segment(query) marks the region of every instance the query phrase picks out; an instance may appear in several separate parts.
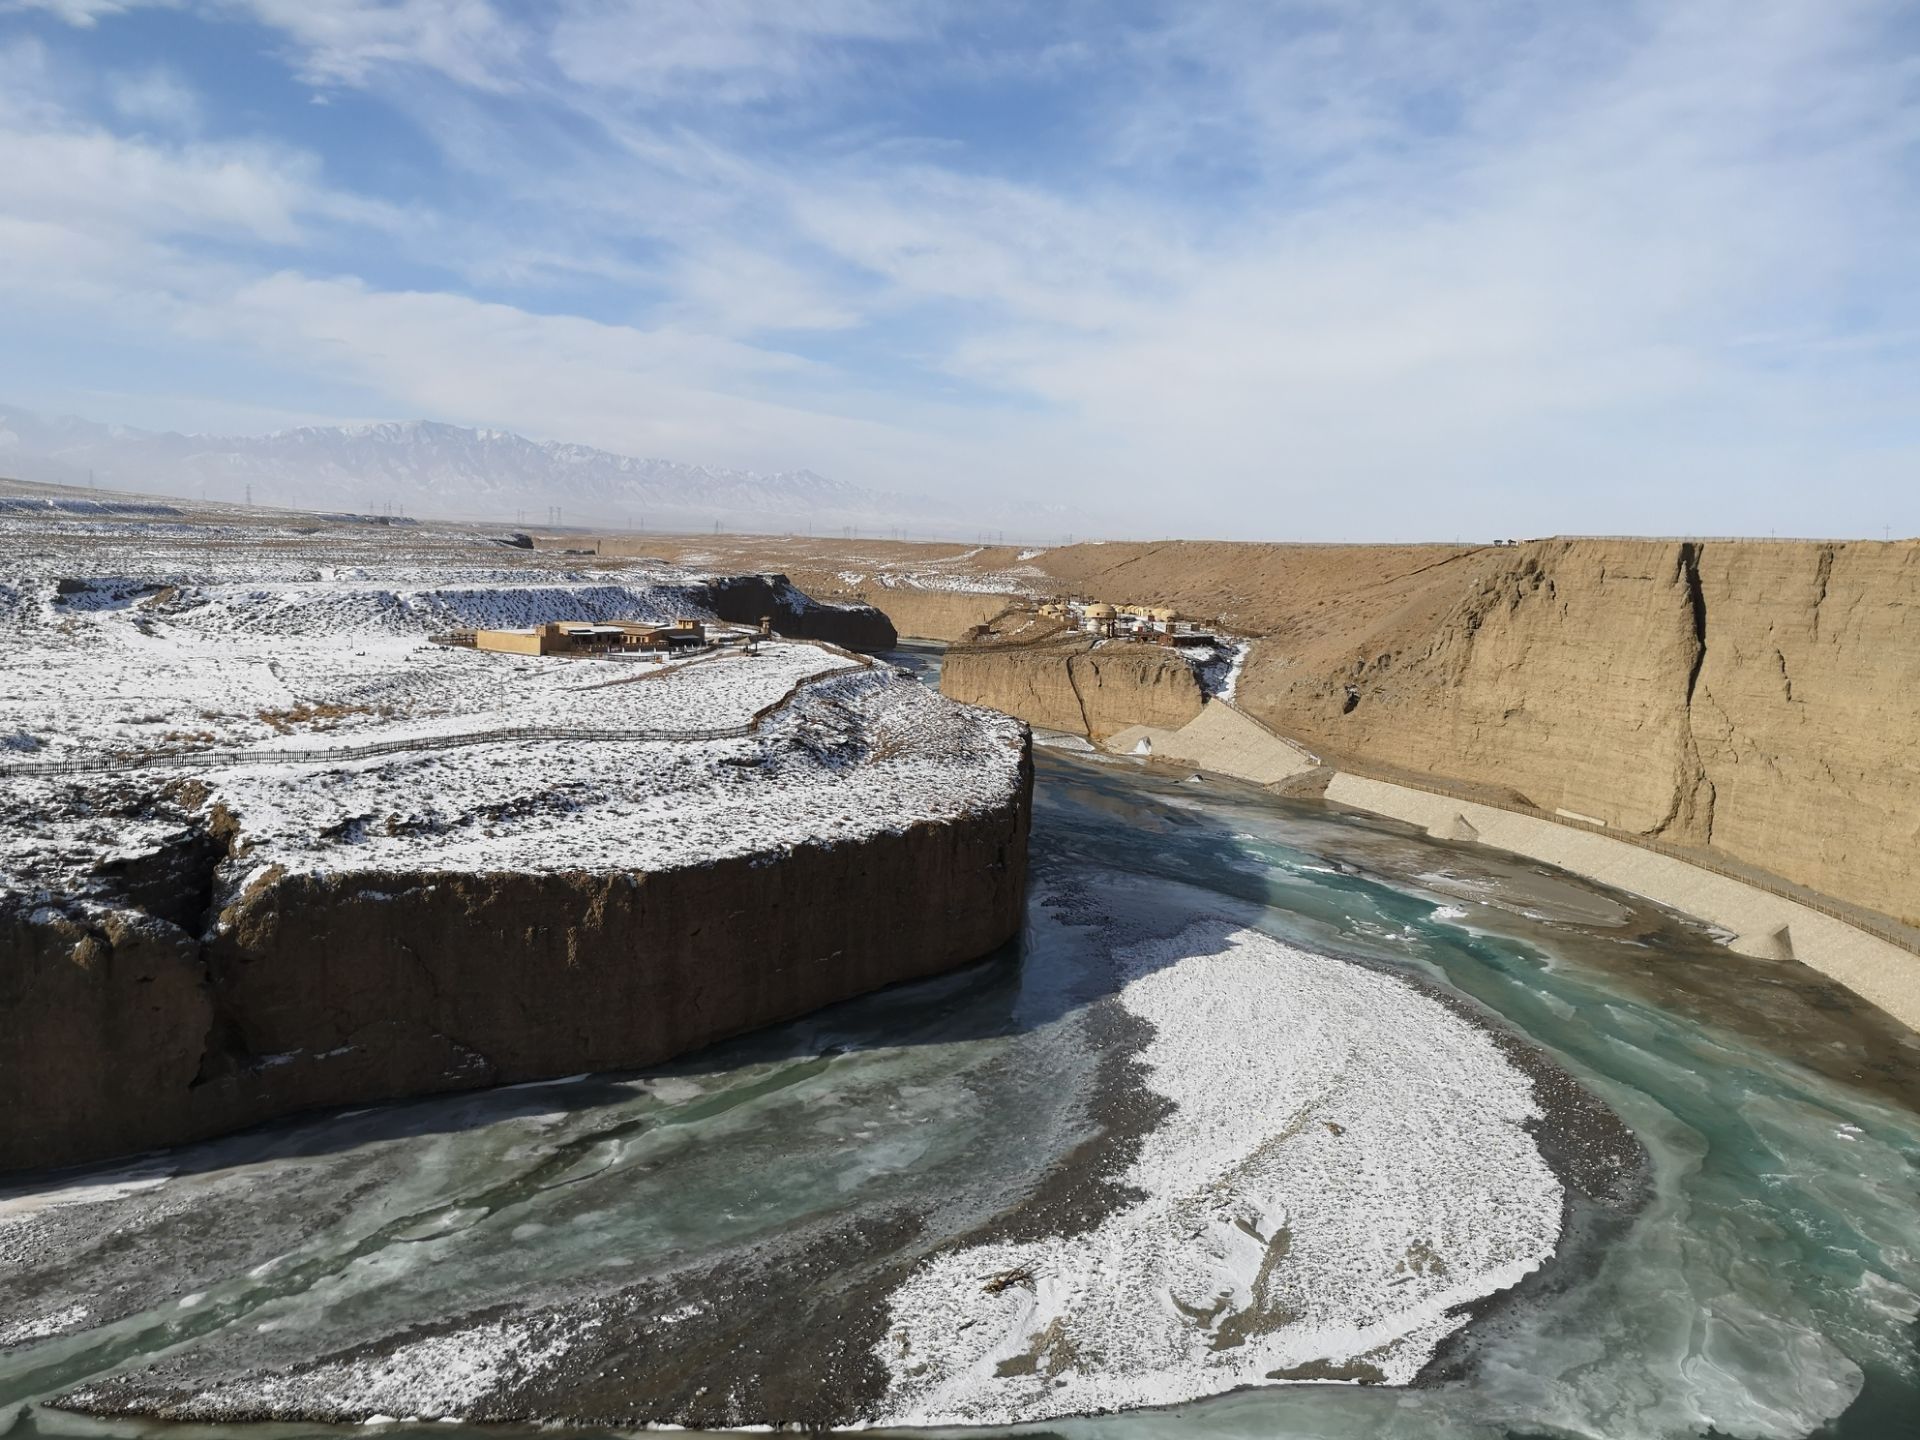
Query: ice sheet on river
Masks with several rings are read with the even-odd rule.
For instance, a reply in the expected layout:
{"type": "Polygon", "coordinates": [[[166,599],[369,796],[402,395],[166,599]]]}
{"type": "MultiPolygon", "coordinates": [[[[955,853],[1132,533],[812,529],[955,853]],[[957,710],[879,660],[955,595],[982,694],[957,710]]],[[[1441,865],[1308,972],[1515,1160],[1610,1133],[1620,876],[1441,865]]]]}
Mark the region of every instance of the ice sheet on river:
{"type": "Polygon", "coordinates": [[[1551,1256],[1560,1231],[1562,1189],[1527,1129],[1541,1115],[1530,1083],[1481,1029],[1400,978],[1288,946],[1263,934],[1211,920],[1120,952],[1129,973],[1119,1001],[1155,1028],[1143,1057],[1150,1085],[1175,1107],[1150,1135],[1125,1179],[1143,1197],[1075,1238],[943,1252],[924,1265],[891,1300],[895,1321],[881,1348],[891,1373],[888,1424],[1004,1423],[1178,1401],[1272,1379],[1408,1382],[1466,1317],[1460,1308],[1515,1283],[1551,1256]]]}

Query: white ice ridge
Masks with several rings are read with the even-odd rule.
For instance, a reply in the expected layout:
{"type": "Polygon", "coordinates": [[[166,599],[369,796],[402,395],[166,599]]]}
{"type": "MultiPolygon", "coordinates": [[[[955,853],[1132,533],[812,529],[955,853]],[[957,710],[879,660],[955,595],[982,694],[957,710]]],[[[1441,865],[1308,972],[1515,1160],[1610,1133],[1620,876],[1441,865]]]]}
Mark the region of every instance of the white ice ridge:
{"type": "Polygon", "coordinates": [[[1175,1104],[1123,1178],[1146,1195],[1081,1236],[937,1253],[891,1297],[891,1326],[876,1350],[892,1375],[880,1425],[1012,1424],[1074,1414],[1177,1402],[1271,1380],[1345,1379],[1407,1384],[1465,1318],[1456,1308],[1512,1285],[1551,1256],[1560,1232],[1562,1189],[1524,1125],[1539,1113],[1530,1082],[1480,1029],[1416,987],[1374,970],[1304,951],[1216,919],[1124,952],[1123,1006],[1155,1027],[1144,1054],[1150,1088],[1175,1104]]]}

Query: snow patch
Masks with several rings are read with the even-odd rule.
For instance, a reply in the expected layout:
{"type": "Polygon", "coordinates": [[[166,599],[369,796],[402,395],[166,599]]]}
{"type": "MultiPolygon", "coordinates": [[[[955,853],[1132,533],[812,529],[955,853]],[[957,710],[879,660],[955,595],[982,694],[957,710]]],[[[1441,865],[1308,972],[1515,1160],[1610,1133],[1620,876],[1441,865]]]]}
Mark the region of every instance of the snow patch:
{"type": "Polygon", "coordinates": [[[1445,1337],[1467,1322],[1458,1307],[1514,1284],[1552,1255],[1560,1230],[1561,1187],[1525,1128],[1539,1113],[1529,1082],[1478,1028],[1410,985],[1377,971],[1293,948],[1262,934],[1214,920],[1122,953],[1128,977],[1118,1000],[1155,1029],[1143,1056],[1151,1088],[1175,1106],[1122,1179],[1146,1194],[1082,1236],[939,1252],[891,1296],[892,1325],[876,1351],[892,1375],[882,1425],[1016,1424],[1073,1414],[1179,1402],[1245,1385],[1290,1379],[1410,1381],[1445,1337]]]}

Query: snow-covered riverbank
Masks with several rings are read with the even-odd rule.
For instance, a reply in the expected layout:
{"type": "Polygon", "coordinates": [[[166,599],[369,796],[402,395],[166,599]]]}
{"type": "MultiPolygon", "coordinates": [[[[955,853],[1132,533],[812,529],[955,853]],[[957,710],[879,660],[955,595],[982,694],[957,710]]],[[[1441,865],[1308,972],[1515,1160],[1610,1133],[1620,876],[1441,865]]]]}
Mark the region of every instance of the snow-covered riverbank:
{"type": "Polygon", "coordinates": [[[895,1321],[880,1349],[893,1377],[884,1424],[1011,1423],[1181,1401],[1271,1379],[1410,1382],[1475,1301],[1513,1284],[1552,1255],[1561,1225],[1562,1189],[1527,1129],[1542,1114],[1531,1083],[1479,1028],[1405,981],[1219,921],[1200,921],[1172,936],[1122,949],[1119,1003],[1153,1028],[1142,1058],[1147,1085],[1171,1104],[1122,1180],[1142,1197],[1075,1237],[947,1251],[921,1268],[890,1300],[895,1321]]]}

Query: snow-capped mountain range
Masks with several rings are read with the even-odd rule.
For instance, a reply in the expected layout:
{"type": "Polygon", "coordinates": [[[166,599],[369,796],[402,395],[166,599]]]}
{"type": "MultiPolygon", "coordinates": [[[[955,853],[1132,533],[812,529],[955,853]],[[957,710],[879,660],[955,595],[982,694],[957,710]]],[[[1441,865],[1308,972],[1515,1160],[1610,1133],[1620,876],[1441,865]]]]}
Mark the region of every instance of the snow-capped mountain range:
{"type": "Polygon", "coordinates": [[[804,469],[766,473],[631,457],[576,444],[534,441],[510,432],[417,421],[288,429],[261,436],[220,436],[154,432],[0,406],[0,477],[311,510],[337,510],[545,526],[557,524],[633,529],[835,533],[844,530],[970,539],[988,528],[1046,539],[1074,525],[1070,516],[1038,507],[963,508],[922,497],[870,490],[804,469]]]}

